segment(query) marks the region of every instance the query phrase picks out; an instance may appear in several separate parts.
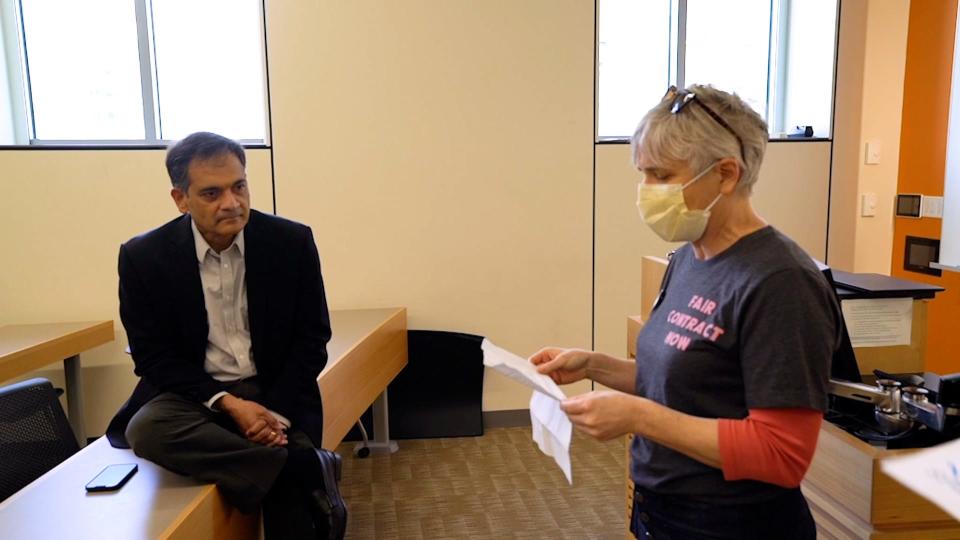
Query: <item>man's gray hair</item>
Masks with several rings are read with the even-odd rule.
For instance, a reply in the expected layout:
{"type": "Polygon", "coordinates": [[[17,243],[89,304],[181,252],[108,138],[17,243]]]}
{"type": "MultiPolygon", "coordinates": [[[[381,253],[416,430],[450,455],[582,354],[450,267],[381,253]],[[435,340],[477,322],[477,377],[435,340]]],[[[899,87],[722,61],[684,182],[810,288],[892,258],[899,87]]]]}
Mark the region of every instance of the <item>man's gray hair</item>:
{"type": "Polygon", "coordinates": [[[635,164],[640,153],[654,163],[685,162],[698,173],[719,159],[728,157],[736,159],[740,165],[742,172],[737,188],[741,193],[750,194],[757,179],[769,138],[766,123],[753,109],[738,96],[708,86],[692,85],[686,90],[696,94],[696,98],[720,116],[740,138],[743,144],[742,156],[739,143],[733,135],[696,103],[690,103],[677,113],[671,113],[673,99],[667,99],[648,111],[639,124],[631,140],[632,156],[635,164]]]}
{"type": "Polygon", "coordinates": [[[196,132],[173,144],[168,148],[166,159],[166,166],[173,186],[187,194],[190,182],[188,171],[190,164],[196,161],[203,161],[231,154],[237,157],[242,166],[246,166],[245,152],[240,144],[233,140],[220,135],[208,132],[196,132]]]}

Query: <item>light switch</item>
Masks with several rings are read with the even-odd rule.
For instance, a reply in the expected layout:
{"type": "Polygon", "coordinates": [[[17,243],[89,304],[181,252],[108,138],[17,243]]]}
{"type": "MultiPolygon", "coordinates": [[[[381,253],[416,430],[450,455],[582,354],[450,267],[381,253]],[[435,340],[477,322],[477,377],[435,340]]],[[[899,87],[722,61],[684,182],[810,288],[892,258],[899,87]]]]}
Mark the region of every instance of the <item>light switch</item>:
{"type": "Polygon", "coordinates": [[[861,217],[872,217],[876,215],[877,199],[877,193],[863,193],[861,201],[861,217]]]}
{"type": "Polygon", "coordinates": [[[866,142],[865,164],[879,164],[881,159],[881,145],[880,141],[874,140],[866,142]]]}

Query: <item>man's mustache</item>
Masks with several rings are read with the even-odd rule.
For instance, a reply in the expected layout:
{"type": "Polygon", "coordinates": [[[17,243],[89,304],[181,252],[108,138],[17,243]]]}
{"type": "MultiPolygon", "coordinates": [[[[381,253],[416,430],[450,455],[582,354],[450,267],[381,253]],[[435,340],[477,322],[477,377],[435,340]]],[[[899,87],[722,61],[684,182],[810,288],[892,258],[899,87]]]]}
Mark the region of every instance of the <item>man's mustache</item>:
{"type": "Polygon", "coordinates": [[[220,221],[244,216],[242,211],[237,211],[239,212],[234,212],[227,214],[223,214],[219,216],[218,216],[217,220],[220,221]]]}

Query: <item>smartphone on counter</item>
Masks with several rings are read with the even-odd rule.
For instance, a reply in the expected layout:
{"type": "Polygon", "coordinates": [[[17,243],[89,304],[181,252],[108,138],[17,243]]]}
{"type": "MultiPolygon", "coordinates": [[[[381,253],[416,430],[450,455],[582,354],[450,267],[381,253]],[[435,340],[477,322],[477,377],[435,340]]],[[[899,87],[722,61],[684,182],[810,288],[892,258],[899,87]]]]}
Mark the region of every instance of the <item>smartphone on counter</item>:
{"type": "Polygon", "coordinates": [[[91,492],[115,491],[119,489],[138,471],[138,464],[114,464],[106,467],[94,478],[86,485],[86,491],[91,492]]]}

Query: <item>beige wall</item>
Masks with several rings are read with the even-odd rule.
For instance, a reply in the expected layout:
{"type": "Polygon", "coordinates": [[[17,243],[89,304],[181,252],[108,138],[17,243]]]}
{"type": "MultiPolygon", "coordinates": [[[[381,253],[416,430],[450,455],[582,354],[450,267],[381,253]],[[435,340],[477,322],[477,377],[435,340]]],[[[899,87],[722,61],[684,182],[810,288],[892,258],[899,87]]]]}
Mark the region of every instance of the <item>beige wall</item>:
{"type": "Polygon", "coordinates": [[[893,236],[893,204],[896,195],[907,31],[909,15],[909,0],[886,0],[882,1],[849,0],[842,2],[835,129],[835,148],[833,164],[833,195],[831,203],[831,238],[830,265],[850,271],[889,274],[893,236]],[[880,164],[865,165],[865,146],[868,141],[878,141],[882,149],[880,164]],[[872,193],[877,196],[876,216],[871,217],[860,216],[862,194],[872,193]]]}
{"type": "MultiPolygon", "coordinates": [[[[452,330],[478,334],[525,356],[550,343],[589,348],[591,321],[591,230],[593,98],[593,6],[591,2],[543,0],[472,2],[272,2],[268,20],[278,213],[314,226],[332,308],[407,305],[411,328],[452,330]]],[[[530,393],[516,383],[488,371],[483,405],[486,410],[526,408],[530,393]]]]}
{"type": "Polygon", "coordinates": [[[893,208],[897,186],[907,35],[910,0],[888,0],[881,2],[868,2],[867,14],[866,52],[864,66],[864,90],[862,95],[861,142],[860,148],[859,193],[876,193],[878,202],[875,217],[858,217],[857,224],[854,271],[889,274],[893,239],[893,208]],[[882,156],[879,164],[864,165],[864,147],[869,140],[881,142],[882,156]]]}
{"type": "Polygon", "coordinates": [[[862,161],[861,144],[861,131],[863,80],[863,67],[866,50],[866,0],[845,0],[841,5],[839,36],[837,51],[836,83],[833,130],[834,154],[831,165],[832,170],[828,264],[851,272],[855,266],[855,246],[858,217],[858,185],[859,165],[862,161]]]}

